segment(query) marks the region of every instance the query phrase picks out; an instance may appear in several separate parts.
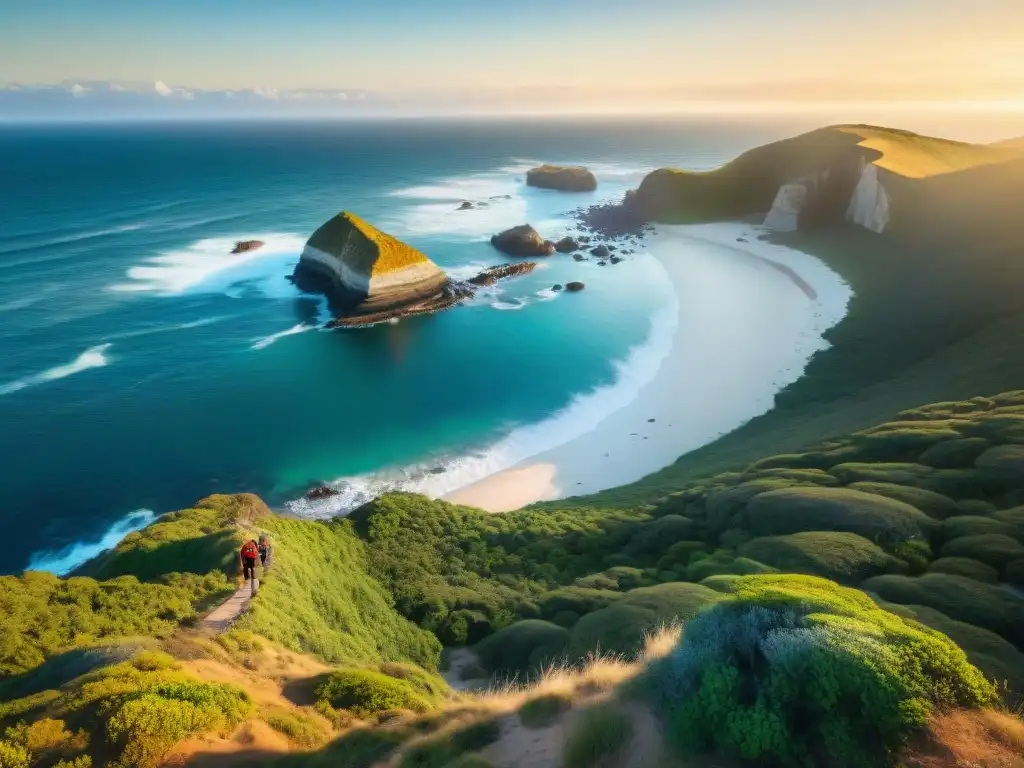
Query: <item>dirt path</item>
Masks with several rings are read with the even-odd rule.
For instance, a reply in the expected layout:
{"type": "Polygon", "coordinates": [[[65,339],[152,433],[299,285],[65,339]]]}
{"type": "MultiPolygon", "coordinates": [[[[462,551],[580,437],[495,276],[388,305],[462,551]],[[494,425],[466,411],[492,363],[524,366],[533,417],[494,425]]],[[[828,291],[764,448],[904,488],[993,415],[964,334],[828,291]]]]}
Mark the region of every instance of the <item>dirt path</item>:
{"type": "Polygon", "coordinates": [[[230,626],[247,608],[252,597],[252,585],[248,582],[244,582],[234,593],[205,617],[200,624],[200,630],[212,634],[219,634],[227,630],[230,626]]]}

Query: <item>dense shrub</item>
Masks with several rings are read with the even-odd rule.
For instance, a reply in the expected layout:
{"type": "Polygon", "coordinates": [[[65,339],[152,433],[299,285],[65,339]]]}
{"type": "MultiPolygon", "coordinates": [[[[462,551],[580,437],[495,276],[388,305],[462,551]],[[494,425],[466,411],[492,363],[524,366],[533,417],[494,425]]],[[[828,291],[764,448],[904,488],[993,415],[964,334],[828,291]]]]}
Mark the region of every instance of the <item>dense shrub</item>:
{"type": "Polygon", "coordinates": [[[858,482],[878,482],[902,485],[917,485],[930,476],[935,472],[933,468],[913,463],[888,463],[878,462],[874,463],[854,462],[848,462],[831,467],[829,471],[842,482],[848,484],[858,482]]]}
{"type": "Polygon", "coordinates": [[[668,583],[634,590],[620,600],[605,608],[583,617],[573,628],[569,641],[569,655],[571,659],[581,659],[594,652],[633,655],[642,648],[644,634],[662,625],[691,618],[700,608],[721,598],[719,593],[703,585],[687,583],[668,583]]]}
{"type": "Polygon", "coordinates": [[[637,533],[631,539],[626,550],[630,554],[636,556],[657,556],[664,552],[667,548],[677,541],[694,538],[696,526],[693,520],[679,515],[669,514],[639,526],[637,533]]]}
{"type": "Polygon", "coordinates": [[[749,471],[743,476],[748,480],[777,479],[788,480],[795,484],[835,486],[840,482],[833,476],[822,469],[811,469],[783,468],[779,467],[749,471]]]}
{"type": "Polygon", "coordinates": [[[729,598],[701,613],[687,625],[680,647],[663,662],[658,679],[672,740],[687,753],[717,751],[748,760],[799,766],[828,755],[840,765],[873,767],[889,761],[902,746],[910,730],[923,726],[932,707],[977,706],[993,702],[996,690],[948,638],[878,608],[863,593],[809,576],[775,575],[737,578],[729,598]]]}
{"type": "Polygon", "coordinates": [[[899,485],[890,483],[872,482],[858,482],[848,485],[850,489],[882,496],[900,501],[913,506],[932,517],[941,520],[958,514],[960,510],[956,502],[949,498],[935,492],[913,486],[899,485]]]}
{"type": "Polygon", "coordinates": [[[991,533],[965,536],[948,541],[941,549],[942,556],[956,556],[972,558],[991,565],[997,568],[1001,568],[1009,562],[1016,559],[1024,557],[1024,546],[1015,539],[1002,534],[991,533]]]}
{"type": "Polygon", "coordinates": [[[437,697],[433,697],[409,681],[391,676],[377,670],[357,668],[347,668],[334,671],[314,689],[317,699],[328,701],[335,709],[346,709],[363,718],[387,710],[399,709],[424,712],[434,708],[438,702],[437,697]]]}
{"type": "Polygon", "coordinates": [[[942,469],[972,467],[975,461],[989,446],[988,440],[980,437],[973,437],[946,441],[932,446],[921,455],[918,460],[921,464],[942,469]]]}
{"type": "Polygon", "coordinates": [[[559,613],[565,611],[571,611],[581,616],[591,612],[605,607],[623,596],[621,592],[608,590],[590,589],[579,587],[565,587],[545,594],[539,597],[537,602],[545,619],[550,619],[559,613]]]}
{"type": "Polygon", "coordinates": [[[946,519],[937,531],[945,541],[963,537],[990,534],[999,534],[1013,536],[1014,530],[1012,526],[993,518],[970,515],[960,515],[946,519]]]}
{"type": "Polygon", "coordinates": [[[511,625],[495,633],[477,645],[475,649],[483,665],[489,672],[505,676],[528,675],[558,660],[564,655],[570,631],[553,623],[535,620],[526,620],[511,625]]]}
{"type": "Polygon", "coordinates": [[[418,743],[406,751],[397,768],[448,768],[470,753],[480,750],[497,740],[500,735],[500,727],[494,719],[475,722],[451,732],[447,732],[441,737],[418,743]]]}
{"type": "Polygon", "coordinates": [[[884,600],[898,604],[927,606],[943,613],[951,618],[996,632],[1019,648],[1024,648],[1024,600],[996,585],[987,584],[968,578],[944,573],[927,573],[918,577],[883,575],[866,580],[861,586],[865,590],[876,593],[884,600]]]}
{"type": "Polygon", "coordinates": [[[858,534],[876,542],[896,542],[923,537],[930,531],[934,523],[927,515],[912,506],[893,499],[848,489],[816,487],[812,488],[796,488],[764,493],[751,500],[747,512],[752,531],[763,536],[796,533],[807,531],[843,531],[858,534]]]}
{"type": "Polygon", "coordinates": [[[1010,703],[1016,705],[1024,701],[1024,654],[996,633],[964,622],[954,620],[937,610],[920,605],[906,606],[881,603],[881,607],[903,616],[913,619],[948,636],[967,654],[969,661],[981,670],[988,678],[1000,686],[1007,686],[1011,695],[1010,703]]]}
{"type": "Polygon", "coordinates": [[[76,755],[77,768],[82,768],[80,758],[104,755],[103,763],[126,768],[148,768],[158,763],[172,746],[182,739],[212,731],[227,732],[247,717],[252,705],[247,694],[236,686],[201,682],[181,672],[171,657],[158,652],[140,652],[128,661],[96,669],[68,683],[59,691],[51,691],[4,703],[0,719],[33,713],[34,718],[22,746],[41,748],[40,735],[53,746],[59,737],[67,756],[87,749],[94,754],[76,755]],[[79,722],[88,727],[93,735],[77,734],[72,739],[52,727],[33,738],[32,730],[46,724],[50,713],[71,722],[79,722]]]}
{"type": "Polygon", "coordinates": [[[928,572],[935,573],[944,573],[973,579],[977,581],[994,584],[998,582],[999,572],[991,566],[973,559],[965,557],[942,557],[932,562],[928,568],[928,572]]]}
{"type": "Polygon", "coordinates": [[[838,532],[806,532],[782,536],[768,537],[756,539],[742,546],[739,551],[741,555],[771,566],[781,571],[812,574],[847,584],[855,584],[866,578],[883,573],[904,572],[908,569],[905,563],[888,554],[872,542],[854,533],[838,532]]]}
{"type": "Polygon", "coordinates": [[[299,710],[292,710],[281,707],[273,707],[265,710],[261,713],[262,719],[272,728],[282,734],[292,743],[301,748],[310,749],[320,746],[326,741],[329,735],[316,719],[306,712],[299,710]]]}
{"type": "Polygon", "coordinates": [[[82,577],[61,579],[48,573],[26,572],[22,577],[0,576],[0,612],[3,616],[3,630],[0,634],[0,677],[27,671],[39,665],[52,655],[79,646],[91,645],[107,639],[138,635],[166,636],[182,622],[194,616],[196,603],[213,595],[226,594],[231,588],[223,574],[207,576],[183,575],[171,584],[141,584],[134,577],[126,576],[104,582],[82,577]]]}

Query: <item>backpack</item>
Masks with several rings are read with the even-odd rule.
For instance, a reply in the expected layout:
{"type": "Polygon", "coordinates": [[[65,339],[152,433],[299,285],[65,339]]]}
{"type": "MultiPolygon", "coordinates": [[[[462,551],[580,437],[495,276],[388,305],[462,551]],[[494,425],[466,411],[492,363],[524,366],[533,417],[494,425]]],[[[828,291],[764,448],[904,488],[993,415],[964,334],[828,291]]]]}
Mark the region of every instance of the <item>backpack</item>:
{"type": "Polygon", "coordinates": [[[255,559],[258,555],[258,551],[256,545],[251,541],[247,541],[243,546],[241,550],[241,554],[243,558],[248,558],[255,559]]]}

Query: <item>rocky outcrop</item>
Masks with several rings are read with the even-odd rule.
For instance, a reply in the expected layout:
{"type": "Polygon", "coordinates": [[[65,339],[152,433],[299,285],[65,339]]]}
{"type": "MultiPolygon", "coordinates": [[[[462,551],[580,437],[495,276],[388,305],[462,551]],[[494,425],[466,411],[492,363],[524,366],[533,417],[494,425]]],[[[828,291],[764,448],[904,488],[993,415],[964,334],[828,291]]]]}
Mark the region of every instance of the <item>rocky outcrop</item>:
{"type": "Polygon", "coordinates": [[[847,220],[864,227],[873,232],[881,234],[889,223],[890,215],[890,200],[889,195],[881,180],[884,171],[874,164],[863,162],[858,182],[846,213],[847,220]]]}
{"type": "Polygon", "coordinates": [[[470,284],[476,286],[487,286],[492,285],[499,280],[515,277],[527,274],[533,271],[537,265],[536,262],[520,262],[512,264],[504,264],[491,267],[481,272],[481,273],[467,281],[470,284]]]}
{"type": "Polygon", "coordinates": [[[608,257],[610,252],[607,246],[603,245],[598,245],[590,250],[590,253],[597,258],[601,259],[608,257]]]}
{"type": "Polygon", "coordinates": [[[555,250],[560,253],[570,253],[579,249],[579,244],[576,239],[569,236],[565,236],[554,244],[555,250]]]}
{"type": "Polygon", "coordinates": [[[259,249],[261,247],[265,244],[263,241],[255,240],[245,240],[243,241],[237,241],[231,251],[232,254],[236,254],[243,253],[259,249]]]}
{"type": "Polygon", "coordinates": [[[562,166],[545,164],[528,171],[526,178],[527,186],[563,191],[578,192],[594,191],[597,187],[597,180],[593,173],[583,166],[562,166]]]}
{"type": "Polygon", "coordinates": [[[376,228],[349,212],[342,212],[316,230],[307,242],[292,279],[301,289],[326,294],[335,314],[344,317],[372,316],[432,302],[444,297],[449,281],[444,272],[422,253],[376,228]]]}
{"type": "Polygon", "coordinates": [[[326,485],[320,485],[307,492],[303,497],[307,500],[314,501],[335,496],[340,494],[340,491],[326,485]]]}
{"type": "Polygon", "coordinates": [[[528,224],[524,224],[513,227],[491,237],[491,244],[498,250],[509,255],[518,257],[539,256],[547,256],[555,252],[555,246],[551,242],[544,240],[536,230],[528,224]]]}

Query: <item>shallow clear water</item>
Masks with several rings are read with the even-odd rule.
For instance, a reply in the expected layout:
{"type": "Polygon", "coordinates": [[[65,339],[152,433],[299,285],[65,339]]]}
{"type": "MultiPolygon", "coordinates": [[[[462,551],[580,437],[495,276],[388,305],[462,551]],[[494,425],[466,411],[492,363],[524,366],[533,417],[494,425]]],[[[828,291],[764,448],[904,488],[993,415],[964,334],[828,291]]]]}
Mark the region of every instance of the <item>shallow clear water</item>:
{"type": "Polygon", "coordinates": [[[623,385],[621,360],[640,365],[658,310],[671,300],[660,265],[646,254],[605,269],[557,255],[535,272],[443,314],[355,332],[322,332],[322,302],[300,295],[286,280],[310,232],[339,209],[350,209],[419,248],[457,276],[503,260],[486,241],[494,231],[527,221],[553,239],[572,227],[571,211],[579,205],[620,196],[651,168],[670,163],[695,168],[714,167],[746,148],[791,131],[786,125],[734,126],[702,123],[408,122],[382,123],[99,125],[0,128],[0,457],[0,518],[9,551],[2,570],[17,571],[37,552],[57,552],[79,541],[79,558],[146,516],[125,517],[139,508],[162,513],[214,492],[253,491],[282,506],[316,483],[349,477],[349,502],[356,503],[382,484],[441,492],[571,437],[582,427],[565,409],[599,419],[606,389],[623,385]],[[525,189],[524,170],[539,161],[588,163],[602,183],[592,196],[525,189]],[[588,284],[581,295],[553,294],[550,285],[576,279],[588,284]],[[235,239],[266,240],[260,251],[230,257],[235,239]],[[466,199],[489,204],[475,211],[455,210],[466,199]]]}

